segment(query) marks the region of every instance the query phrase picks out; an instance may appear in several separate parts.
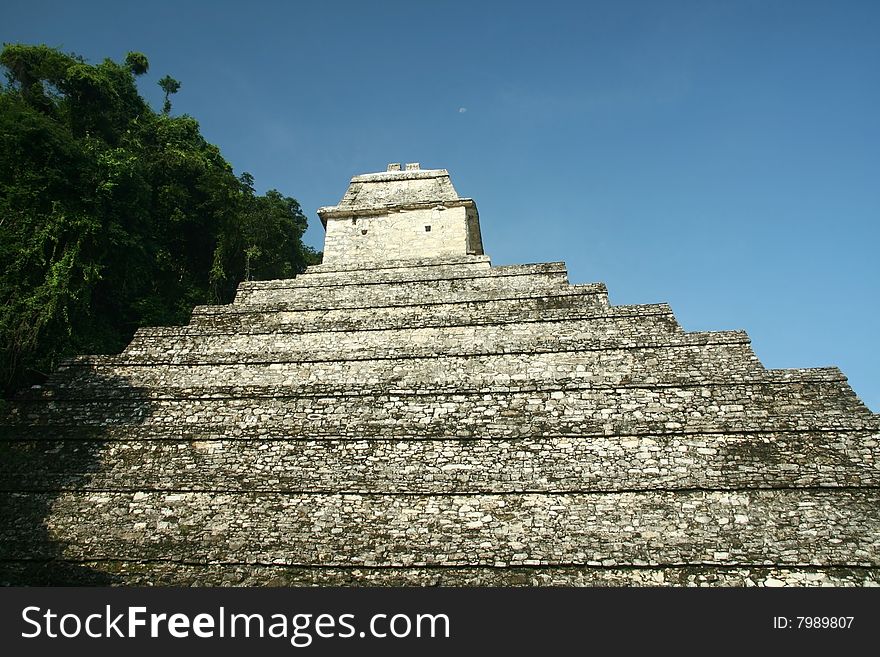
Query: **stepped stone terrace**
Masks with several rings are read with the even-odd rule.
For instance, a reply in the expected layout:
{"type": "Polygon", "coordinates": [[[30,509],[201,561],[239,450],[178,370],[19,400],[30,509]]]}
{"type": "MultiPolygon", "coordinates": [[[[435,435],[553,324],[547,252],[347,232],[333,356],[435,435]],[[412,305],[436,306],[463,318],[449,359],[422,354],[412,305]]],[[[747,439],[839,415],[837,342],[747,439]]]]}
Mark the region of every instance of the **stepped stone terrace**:
{"type": "Polygon", "coordinates": [[[78,357],[65,364],[44,386],[23,392],[2,425],[0,569],[4,583],[77,583],[209,585],[875,585],[880,579],[880,419],[865,407],[836,368],[768,370],[757,360],[743,331],[685,332],[666,304],[613,306],[602,283],[570,285],[563,262],[493,267],[483,248],[476,203],[457,194],[446,171],[407,166],[354,177],[340,203],[318,211],[326,230],[324,262],[292,280],[244,282],[231,305],[196,307],[187,326],[140,329],[120,355],[78,357]]]}

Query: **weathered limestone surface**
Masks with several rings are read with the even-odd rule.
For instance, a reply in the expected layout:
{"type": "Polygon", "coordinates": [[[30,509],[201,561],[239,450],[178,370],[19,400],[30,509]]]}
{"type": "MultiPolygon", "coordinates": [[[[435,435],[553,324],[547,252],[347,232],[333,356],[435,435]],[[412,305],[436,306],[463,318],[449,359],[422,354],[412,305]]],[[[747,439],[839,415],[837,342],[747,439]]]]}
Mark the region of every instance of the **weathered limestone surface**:
{"type": "MultiPolygon", "coordinates": [[[[134,371],[143,384],[188,388],[204,387],[206,382],[235,381],[238,385],[259,386],[298,386],[331,385],[339,387],[373,382],[394,381],[397,388],[464,385],[489,387],[508,383],[553,381],[559,384],[586,382],[596,385],[619,385],[626,381],[632,384],[700,384],[726,375],[744,380],[763,372],[746,342],[709,342],[702,344],[688,344],[681,338],[682,344],[643,347],[544,351],[535,350],[530,353],[503,353],[367,358],[362,353],[345,360],[315,358],[315,354],[306,354],[303,360],[278,359],[271,363],[260,362],[246,363],[243,354],[236,363],[198,362],[180,364],[181,359],[146,361],[143,355],[114,359],[70,369],[57,379],[52,395],[81,395],[85,389],[96,392],[103,387],[106,396],[118,395],[121,391],[103,384],[94,374],[122,376],[134,371]],[[674,370],[658,372],[651,363],[666,360],[674,370]],[[725,373],[720,369],[723,362],[731,363],[725,373]]],[[[256,358],[265,359],[265,354],[257,354],[256,358]]]]}
{"type": "Polygon", "coordinates": [[[233,305],[196,307],[189,326],[140,329],[122,355],[73,358],[42,387],[23,392],[0,427],[0,575],[4,582],[238,585],[433,585],[862,586],[880,583],[880,421],[857,398],[838,369],[766,370],[741,331],[685,333],[667,305],[611,306],[603,284],[569,285],[564,263],[493,267],[483,252],[475,204],[456,193],[445,171],[410,169],[355,177],[340,205],[320,210],[327,232],[325,262],[293,280],[243,283],[233,305]]]}
{"type": "MultiPolygon", "coordinates": [[[[284,433],[268,434],[260,429],[233,439],[220,432],[200,432],[174,428],[131,431],[128,427],[103,432],[105,442],[101,469],[82,478],[82,486],[92,490],[191,490],[390,493],[479,492],[501,493],[530,491],[561,492],[679,489],[738,490],[757,488],[877,486],[880,481],[869,432],[800,432],[664,434],[617,436],[541,436],[492,440],[456,439],[305,439],[284,433]]],[[[60,430],[53,426],[51,432],[21,434],[7,445],[10,449],[0,474],[0,487],[33,490],[53,490],[66,484],[72,473],[87,473],[91,456],[81,430],[60,430]]]]}
{"type": "MultiPolygon", "coordinates": [[[[430,566],[579,565],[661,565],[672,563],[811,565],[873,565],[880,537],[865,533],[862,524],[880,521],[880,493],[840,491],[648,491],[613,493],[543,494],[395,495],[181,492],[65,492],[53,499],[49,530],[70,539],[64,555],[76,559],[149,559],[220,562],[239,552],[260,563],[387,566],[396,567],[430,566]],[[114,532],[95,533],[83,517],[113,518],[114,532]],[[345,531],[351,517],[369,519],[369,530],[345,531]]],[[[2,550],[15,553],[30,546],[30,534],[14,525],[6,529],[2,550]]],[[[30,550],[31,558],[49,558],[53,553],[30,550]]],[[[18,492],[8,495],[3,504],[17,505],[18,492]]]]}
{"type": "Polygon", "coordinates": [[[331,265],[342,263],[364,263],[400,259],[444,257],[482,254],[483,250],[476,207],[472,200],[459,197],[452,185],[447,170],[422,170],[415,164],[405,171],[393,170],[354,177],[341,202],[336,206],[320,208],[318,213],[326,229],[324,255],[324,262],[331,265]]]}
{"type": "Polygon", "coordinates": [[[361,281],[348,284],[312,285],[279,284],[272,286],[247,286],[236,295],[236,303],[279,303],[296,304],[300,302],[304,308],[327,307],[360,307],[438,303],[454,300],[461,301],[516,297],[521,292],[537,293],[550,292],[567,284],[567,275],[563,263],[553,263],[545,265],[526,265],[498,268],[503,271],[485,270],[447,278],[425,277],[407,281],[361,281]]]}

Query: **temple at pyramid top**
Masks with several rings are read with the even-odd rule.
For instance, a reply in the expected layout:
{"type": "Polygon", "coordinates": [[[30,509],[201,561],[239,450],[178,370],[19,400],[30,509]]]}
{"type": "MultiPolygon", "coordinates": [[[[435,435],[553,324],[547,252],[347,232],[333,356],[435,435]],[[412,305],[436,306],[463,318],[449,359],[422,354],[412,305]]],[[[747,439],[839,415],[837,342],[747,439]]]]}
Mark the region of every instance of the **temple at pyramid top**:
{"type": "Polygon", "coordinates": [[[349,264],[473,255],[483,255],[483,249],[477,209],[474,200],[458,196],[446,169],[421,170],[418,163],[408,163],[403,170],[400,164],[389,164],[385,172],[362,174],[353,177],[339,205],[319,208],[318,213],[326,230],[323,264],[349,264]]]}

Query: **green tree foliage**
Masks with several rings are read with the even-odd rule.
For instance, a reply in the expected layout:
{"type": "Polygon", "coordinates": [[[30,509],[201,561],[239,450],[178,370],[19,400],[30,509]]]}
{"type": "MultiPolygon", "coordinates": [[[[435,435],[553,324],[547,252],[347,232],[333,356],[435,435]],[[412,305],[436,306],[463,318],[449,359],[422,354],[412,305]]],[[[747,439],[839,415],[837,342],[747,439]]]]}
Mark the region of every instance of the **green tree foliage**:
{"type": "Polygon", "coordinates": [[[145,74],[149,68],[149,64],[146,56],[141,53],[135,52],[129,52],[126,57],[125,62],[126,65],[133,74],[137,76],[145,74]]]}
{"type": "Polygon", "coordinates": [[[167,75],[166,74],[158,83],[164,92],[164,96],[163,113],[167,115],[170,113],[171,107],[170,96],[178,92],[180,88],[181,83],[167,75]]]}
{"type": "MultiPolygon", "coordinates": [[[[6,45],[0,55],[8,82],[0,87],[0,376],[5,395],[51,371],[60,359],[78,353],[118,353],[138,326],[185,323],[194,304],[230,301],[240,280],[291,277],[320,258],[300,241],[307,222],[297,202],[274,190],[257,196],[250,175],[237,178],[217,148],[205,141],[194,118],[154,112],[139,95],[134,78],[149,70],[146,56],[130,52],[122,65],[108,59],[97,65],[44,46],[6,45]]],[[[180,87],[178,82],[167,76],[166,98],[180,87]]]]}

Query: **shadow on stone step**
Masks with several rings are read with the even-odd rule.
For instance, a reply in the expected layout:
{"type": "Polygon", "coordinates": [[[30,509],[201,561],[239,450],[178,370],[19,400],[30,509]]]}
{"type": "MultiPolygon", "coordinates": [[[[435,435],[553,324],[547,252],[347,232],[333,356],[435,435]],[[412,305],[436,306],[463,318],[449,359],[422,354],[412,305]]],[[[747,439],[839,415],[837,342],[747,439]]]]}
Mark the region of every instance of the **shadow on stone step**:
{"type": "Polygon", "coordinates": [[[68,550],[69,544],[53,532],[52,514],[55,503],[67,492],[87,488],[93,474],[101,468],[101,459],[108,432],[118,433],[142,423],[149,414],[149,401],[140,390],[121,377],[104,377],[87,370],[75,377],[60,374],[53,377],[45,387],[24,392],[10,406],[10,411],[0,418],[0,586],[46,586],[111,585],[120,582],[112,575],[82,563],[68,550]],[[140,404],[107,404],[106,399],[119,394],[140,399],[140,404]]]}

